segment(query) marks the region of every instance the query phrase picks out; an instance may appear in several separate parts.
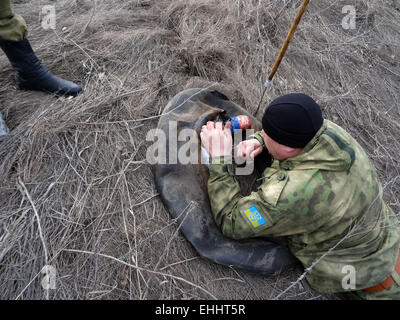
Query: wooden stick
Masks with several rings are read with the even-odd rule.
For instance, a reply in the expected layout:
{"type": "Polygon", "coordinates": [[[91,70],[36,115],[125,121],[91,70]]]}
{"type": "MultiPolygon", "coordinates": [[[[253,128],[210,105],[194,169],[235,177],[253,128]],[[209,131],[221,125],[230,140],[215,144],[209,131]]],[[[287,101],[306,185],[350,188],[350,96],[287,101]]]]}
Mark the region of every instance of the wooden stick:
{"type": "Polygon", "coordinates": [[[288,33],[286,38],[276,59],[275,63],[268,77],[268,81],[272,81],[273,78],[281,62],[294,35],[302,17],[309,3],[309,0],[304,0],[300,7],[288,33]]]}
{"type": "Polygon", "coordinates": [[[265,86],[263,93],[258,106],[254,115],[257,116],[259,110],[264,96],[267,88],[269,87],[274,76],[283,58],[292,39],[303,15],[309,3],[309,0],[304,0],[300,7],[294,20],[279,53],[272,68],[272,69],[264,86],[265,86]]]}

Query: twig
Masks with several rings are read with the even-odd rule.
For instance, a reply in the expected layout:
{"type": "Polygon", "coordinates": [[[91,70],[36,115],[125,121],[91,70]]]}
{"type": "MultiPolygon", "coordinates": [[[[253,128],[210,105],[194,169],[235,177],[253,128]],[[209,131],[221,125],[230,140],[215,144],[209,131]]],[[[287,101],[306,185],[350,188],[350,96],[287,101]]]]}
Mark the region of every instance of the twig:
{"type": "Polygon", "coordinates": [[[83,29],[82,30],[80,34],[83,35],[87,28],[90,24],[91,23],[93,18],[96,11],[96,5],[97,1],[96,0],[92,0],[93,7],[92,8],[92,12],[90,17],[87,23],[83,29]]]}
{"type": "MultiPolygon", "coordinates": [[[[18,178],[18,182],[19,184],[22,188],[31,205],[35,215],[37,221],[39,233],[40,238],[43,246],[45,257],[45,265],[48,265],[48,252],[45,240],[43,234],[41,226],[40,218],[35,205],[21,177],[19,175],[18,178]]],[[[49,300],[49,290],[50,289],[46,288],[46,299],[49,300]]]]}
{"type": "Polygon", "coordinates": [[[161,271],[166,269],[177,265],[180,264],[194,260],[198,259],[200,257],[194,257],[190,258],[180,261],[170,264],[159,269],[161,271]]]}
{"type": "Polygon", "coordinates": [[[132,206],[132,208],[135,207],[139,206],[158,196],[159,196],[159,193],[157,193],[144,200],[132,206]]]}

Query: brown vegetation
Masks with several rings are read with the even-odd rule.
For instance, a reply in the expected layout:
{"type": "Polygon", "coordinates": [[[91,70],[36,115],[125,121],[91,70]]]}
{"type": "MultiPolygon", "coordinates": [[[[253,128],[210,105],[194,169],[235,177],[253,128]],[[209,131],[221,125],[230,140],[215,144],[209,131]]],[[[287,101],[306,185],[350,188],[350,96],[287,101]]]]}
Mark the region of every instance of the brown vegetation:
{"type": "MultiPolygon", "coordinates": [[[[56,2],[57,26],[55,31],[42,30],[39,20],[40,2],[22,0],[14,3],[14,10],[24,16],[29,25],[29,38],[38,56],[53,73],[80,83],[86,92],[74,99],[53,96],[42,93],[16,90],[12,70],[4,54],[0,56],[0,109],[10,129],[10,135],[0,139],[0,298],[9,299],[128,299],[272,299],[288,287],[302,273],[282,271],[278,276],[265,277],[214,264],[200,258],[187,242],[157,196],[150,167],[146,162],[146,132],[157,125],[157,118],[169,100],[177,93],[186,88],[211,86],[253,113],[261,96],[264,81],[298,8],[299,1],[246,0],[139,0],[97,1],[81,0],[56,2]],[[55,290],[43,290],[41,283],[44,276],[42,269],[47,263],[57,270],[57,286],[55,290]]],[[[399,61],[400,9],[396,1],[353,1],[357,11],[356,30],[344,30],[341,25],[343,17],[342,8],[348,1],[311,1],[263,104],[278,96],[290,92],[303,92],[313,96],[322,107],[324,116],[342,126],[358,139],[376,167],[384,187],[385,199],[396,214],[400,212],[399,154],[400,150],[400,68],[399,61]]],[[[300,285],[285,294],[282,299],[327,298],[300,285]]]]}

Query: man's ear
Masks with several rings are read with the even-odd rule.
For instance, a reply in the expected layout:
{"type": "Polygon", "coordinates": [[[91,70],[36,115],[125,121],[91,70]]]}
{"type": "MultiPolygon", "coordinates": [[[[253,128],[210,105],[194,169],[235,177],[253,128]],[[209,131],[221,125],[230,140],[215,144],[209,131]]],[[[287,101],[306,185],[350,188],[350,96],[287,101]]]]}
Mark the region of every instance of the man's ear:
{"type": "Polygon", "coordinates": [[[289,157],[293,157],[299,154],[303,149],[301,148],[294,148],[286,146],[282,146],[284,147],[284,151],[289,157]]]}

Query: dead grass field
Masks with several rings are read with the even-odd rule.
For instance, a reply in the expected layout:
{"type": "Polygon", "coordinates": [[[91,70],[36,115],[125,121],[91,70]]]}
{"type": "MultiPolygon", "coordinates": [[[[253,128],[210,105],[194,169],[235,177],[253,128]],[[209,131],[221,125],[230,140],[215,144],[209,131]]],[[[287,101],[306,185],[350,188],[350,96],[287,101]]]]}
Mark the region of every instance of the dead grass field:
{"type": "MultiPolygon", "coordinates": [[[[157,117],[170,99],[185,88],[212,86],[251,112],[255,111],[262,93],[265,74],[271,67],[301,1],[247,0],[176,0],[56,1],[56,30],[42,30],[39,17],[43,1],[13,1],[14,11],[23,15],[29,25],[29,38],[39,58],[55,74],[77,82],[84,87],[85,93],[73,99],[52,96],[44,93],[16,90],[11,67],[4,54],[0,54],[0,109],[10,129],[10,136],[0,138],[0,298],[8,299],[273,299],[299,277],[303,270],[282,271],[278,276],[265,277],[208,262],[200,258],[181,234],[157,195],[150,166],[146,162],[146,133],[157,125],[157,117]],[[46,264],[53,266],[57,273],[56,290],[44,290],[41,285],[44,274],[40,272],[46,264]]],[[[384,187],[385,199],[397,215],[400,211],[400,113],[399,109],[400,93],[400,1],[333,1],[323,0],[311,2],[271,87],[264,98],[264,104],[285,93],[304,92],[314,97],[323,109],[324,116],[347,129],[364,147],[374,164],[384,187]],[[356,30],[342,29],[342,6],[354,4],[357,11],[356,30]]],[[[281,299],[324,299],[336,297],[320,294],[300,285],[282,295],[281,299]]]]}

